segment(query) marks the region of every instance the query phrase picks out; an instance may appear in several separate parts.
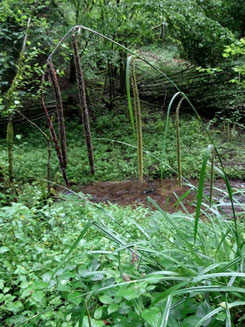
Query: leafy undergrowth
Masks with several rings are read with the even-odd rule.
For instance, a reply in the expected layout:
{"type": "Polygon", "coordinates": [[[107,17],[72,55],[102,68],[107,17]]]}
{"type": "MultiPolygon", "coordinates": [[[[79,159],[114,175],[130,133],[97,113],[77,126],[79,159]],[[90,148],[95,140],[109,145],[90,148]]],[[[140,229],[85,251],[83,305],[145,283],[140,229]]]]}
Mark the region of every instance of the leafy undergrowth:
{"type": "MultiPolygon", "coordinates": [[[[234,222],[221,215],[217,206],[203,210],[202,214],[206,217],[205,222],[200,220],[196,244],[193,237],[194,223],[194,216],[181,213],[169,214],[159,209],[155,211],[141,207],[135,209],[113,205],[106,206],[93,204],[81,194],[69,194],[65,200],[29,207],[17,202],[0,209],[1,242],[0,249],[0,316],[1,326],[21,326],[25,327],[40,326],[84,327],[111,326],[119,327],[138,326],[167,327],[230,326],[244,326],[245,284],[244,262],[245,254],[245,223],[241,220],[236,231],[234,222]]],[[[155,203],[149,199],[151,206],[155,203]]]]}
{"type": "MultiPolygon", "coordinates": [[[[120,104],[116,112],[108,112],[95,118],[91,121],[93,137],[95,164],[95,176],[90,176],[86,148],[83,135],[83,129],[81,123],[76,120],[67,122],[68,163],[67,174],[70,181],[77,184],[85,184],[95,181],[111,181],[137,178],[137,158],[136,141],[133,136],[127,110],[127,105],[120,104]]],[[[47,163],[47,147],[46,142],[40,133],[34,128],[27,125],[20,125],[15,128],[16,135],[14,149],[14,172],[17,183],[40,183],[40,179],[46,179],[47,163]]],[[[144,105],[142,109],[143,131],[144,162],[144,177],[150,179],[161,178],[161,162],[165,123],[158,108],[151,108],[149,113],[149,105],[144,105]]],[[[202,153],[209,143],[199,121],[189,115],[182,115],[180,123],[180,127],[182,162],[183,175],[187,178],[193,178],[198,177],[202,159],[202,153]]],[[[245,178],[245,171],[243,165],[245,158],[245,153],[241,150],[243,146],[245,137],[239,130],[235,131],[228,140],[221,126],[210,129],[219,151],[227,168],[227,172],[231,178],[245,178]]],[[[163,176],[167,178],[173,176],[177,169],[176,146],[176,134],[174,120],[170,119],[166,147],[166,155],[163,159],[163,176]]],[[[0,168],[5,176],[7,175],[7,151],[5,141],[3,138],[0,142],[1,157],[0,162],[0,168]]],[[[52,156],[52,181],[59,183],[63,183],[55,153],[53,149],[52,156]]]]}

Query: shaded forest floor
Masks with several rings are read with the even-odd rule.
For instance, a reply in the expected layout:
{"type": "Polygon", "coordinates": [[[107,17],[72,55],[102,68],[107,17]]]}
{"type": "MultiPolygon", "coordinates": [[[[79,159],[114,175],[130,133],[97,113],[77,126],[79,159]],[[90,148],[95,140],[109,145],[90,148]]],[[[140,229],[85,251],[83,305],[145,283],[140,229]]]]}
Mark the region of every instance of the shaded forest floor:
{"type": "MultiPolygon", "coordinates": [[[[95,176],[90,175],[86,148],[83,135],[83,128],[79,118],[67,119],[68,166],[67,171],[68,178],[73,185],[84,185],[94,182],[133,180],[137,179],[137,159],[136,140],[132,132],[126,101],[118,104],[117,110],[98,114],[94,110],[91,122],[95,164],[95,176]]],[[[144,104],[142,108],[144,160],[144,178],[151,180],[159,179],[161,175],[161,161],[164,180],[176,176],[177,165],[176,144],[176,135],[174,117],[170,118],[166,147],[166,154],[162,154],[164,135],[165,121],[159,108],[154,107],[144,104]]],[[[38,130],[26,124],[15,125],[14,162],[14,172],[17,184],[28,188],[28,184],[37,185],[46,184],[47,164],[47,143],[38,130]]],[[[202,161],[202,154],[210,142],[201,125],[199,120],[189,114],[182,113],[180,124],[181,146],[183,176],[187,178],[198,178],[202,161]]],[[[205,124],[214,139],[227,171],[231,179],[245,179],[245,170],[244,166],[245,156],[244,146],[245,140],[245,135],[242,130],[236,129],[228,138],[227,133],[222,124],[211,125],[211,121],[206,121],[205,124]]],[[[3,137],[0,141],[0,149],[1,153],[0,164],[3,184],[7,173],[7,150],[5,140],[3,137]]],[[[52,149],[52,183],[62,184],[62,180],[55,151],[52,149]]],[[[46,126],[42,123],[42,125],[46,132],[46,126]]],[[[216,159],[215,165],[219,166],[216,159]]]]}
{"type": "MultiPolygon", "coordinates": [[[[94,195],[97,190],[99,200],[128,204],[140,202],[145,203],[148,192],[144,193],[146,189],[155,189],[150,196],[162,197],[162,189],[159,181],[162,172],[165,183],[179,195],[175,180],[177,168],[176,137],[175,121],[174,113],[170,118],[165,153],[162,152],[164,136],[167,100],[164,109],[162,103],[151,102],[151,98],[145,98],[141,103],[143,134],[144,162],[144,177],[148,186],[139,187],[133,181],[138,179],[136,139],[133,135],[128,110],[128,105],[125,97],[116,98],[113,103],[113,107],[109,108],[103,101],[98,101],[99,93],[95,86],[90,85],[92,90],[88,100],[89,104],[92,135],[95,163],[95,176],[90,175],[86,146],[84,140],[82,123],[78,116],[78,106],[74,103],[65,103],[67,133],[68,159],[67,175],[74,191],[84,190],[94,195]],[[127,193],[128,200],[122,200],[123,196],[117,197],[117,192],[107,190],[107,184],[113,189],[120,188],[127,193]],[[130,194],[130,182],[138,191],[130,194]]],[[[46,192],[47,166],[47,143],[39,131],[27,123],[23,123],[14,125],[14,173],[18,191],[24,202],[31,198],[34,190],[39,197],[46,192]]],[[[229,177],[234,180],[245,180],[245,153],[244,149],[245,139],[245,134],[241,127],[233,126],[231,121],[228,131],[225,117],[211,120],[204,117],[204,123],[215,142],[229,177]]],[[[183,177],[194,180],[193,184],[197,187],[203,152],[210,142],[200,122],[188,108],[181,108],[180,125],[181,149],[183,177]]],[[[169,46],[160,48],[144,47],[139,51],[156,65],[162,66],[163,71],[173,75],[187,67],[188,63],[180,61],[176,47],[169,46]]],[[[6,132],[5,128],[1,128],[0,135],[0,193],[6,185],[7,171],[7,149],[5,139],[6,132]]],[[[53,186],[63,183],[55,151],[52,149],[51,168],[53,186]]],[[[149,75],[156,74],[143,64],[138,67],[142,70],[138,77],[141,82],[149,75]]],[[[171,199],[166,195],[163,205],[171,211],[171,207],[176,200],[171,190],[171,199]]],[[[76,89],[63,84],[65,98],[75,94],[76,89]]],[[[43,130],[48,133],[47,126],[44,118],[36,121],[43,130]]],[[[94,83],[93,75],[87,84],[94,83]]],[[[216,159],[215,164],[220,167],[216,159]]]]}

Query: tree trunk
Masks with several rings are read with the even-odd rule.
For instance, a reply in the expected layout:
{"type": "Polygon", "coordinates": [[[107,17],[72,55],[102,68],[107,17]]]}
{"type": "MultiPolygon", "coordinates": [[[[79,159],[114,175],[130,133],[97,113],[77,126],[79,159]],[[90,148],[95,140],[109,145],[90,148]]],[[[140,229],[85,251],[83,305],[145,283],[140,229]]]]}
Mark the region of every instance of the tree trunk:
{"type": "MultiPolygon", "coordinates": [[[[66,174],[66,169],[64,165],[63,160],[62,154],[59,147],[58,141],[53,124],[48,112],[44,99],[43,88],[43,86],[42,87],[41,85],[41,99],[42,105],[48,121],[49,127],[50,132],[54,143],[57,156],[58,159],[61,172],[62,172],[63,178],[67,186],[69,187],[69,183],[66,174]]],[[[42,82],[42,86],[43,85],[43,80],[42,82]]],[[[43,79],[44,81],[44,76],[43,79]]]]}
{"type": "Polygon", "coordinates": [[[51,187],[51,149],[52,151],[51,142],[51,138],[50,136],[47,142],[48,150],[48,154],[47,171],[47,189],[48,195],[50,195],[51,187]]]}

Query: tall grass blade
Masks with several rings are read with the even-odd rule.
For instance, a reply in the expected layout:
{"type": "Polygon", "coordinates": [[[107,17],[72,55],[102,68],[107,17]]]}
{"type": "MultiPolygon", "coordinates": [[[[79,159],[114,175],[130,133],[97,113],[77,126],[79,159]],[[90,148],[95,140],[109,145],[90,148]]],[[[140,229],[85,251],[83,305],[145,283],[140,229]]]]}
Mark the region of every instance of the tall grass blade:
{"type": "Polygon", "coordinates": [[[176,109],[176,116],[175,120],[176,130],[176,135],[177,153],[177,157],[178,175],[178,185],[181,189],[182,187],[182,171],[181,156],[181,152],[180,135],[179,118],[179,113],[180,109],[183,99],[183,97],[179,102],[176,109]]]}
{"type": "Polygon", "coordinates": [[[228,302],[228,294],[226,294],[226,327],[231,327],[231,319],[230,310],[228,302]]]}
{"type": "Polygon", "coordinates": [[[163,314],[161,323],[160,327],[167,327],[168,323],[169,315],[171,307],[172,301],[172,297],[170,294],[167,299],[167,300],[163,314]]]}
{"type": "Polygon", "coordinates": [[[164,139],[162,147],[161,162],[161,179],[163,182],[163,171],[162,166],[163,158],[166,152],[166,141],[168,132],[169,118],[171,109],[173,104],[175,100],[182,92],[178,91],[180,92],[175,93],[173,97],[172,97],[168,106],[168,108],[166,117],[165,128],[164,135],[164,139]]]}
{"type": "Polygon", "coordinates": [[[132,106],[131,96],[130,91],[130,67],[133,56],[129,56],[127,60],[126,69],[126,88],[128,104],[129,111],[130,115],[131,123],[133,131],[133,135],[136,136],[135,126],[134,117],[132,106]]]}
{"type": "Polygon", "coordinates": [[[169,296],[173,296],[174,292],[175,292],[179,289],[183,287],[184,287],[190,283],[191,279],[188,280],[190,281],[184,281],[177,284],[169,288],[159,296],[151,303],[150,307],[152,307],[154,306],[164,299],[169,296]]]}
{"type": "Polygon", "coordinates": [[[175,223],[166,212],[164,212],[154,200],[149,197],[148,198],[150,203],[153,204],[163,216],[170,224],[173,229],[174,233],[175,236],[184,247],[188,249],[188,252],[194,256],[199,264],[202,265],[202,261],[193,247],[193,246],[186,237],[184,233],[182,231],[175,223]]]}
{"type": "Polygon", "coordinates": [[[138,166],[138,168],[139,180],[142,181],[143,179],[143,141],[142,130],[141,113],[141,109],[138,90],[136,77],[135,66],[134,61],[132,64],[132,81],[134,100],[134,108],[136,124],[137,145],[138,166]]]}
{"type": "MultiPolygon", "coordinates": [[[[203,317],[194,327],[199,327],[203,326],[204,323],[216,314],[224,310],[224,308],[223,304],[226,306],[226,303],[225,303],[221,303],[219,308],[217,308],[213,310],[203,317]]],[[[229,309],[235,307],[239,306],[243,306],[245,305],[245,301],[236,301],[227,305],[229,309]]]]}
{"type": "Polygon", "coordinates": [[[215,152],[213,147],[211,157],[211,164],[210,181],[210,187],[209,202],[209,206],[211,207],[213,195],[213,191],[214,177],[214,164],[215,152]]]}
{"type": "Polygon", "coordinates": [[[227,230],[226,233],[224,233],[217,247],[215,255],[217,258],[220,249],[227,236],[230,232],[231,231],[227,230]]]}
{"type": "Polygon", "coordinates": [[[173,292],[173,296],[174,295],[191,294],[195,292],[197,293],[214,292],[227,292],[239,295],[239,293],[244,294],[245,294],[245,288],[239,287],[234,287],[215,285],[211,285],[213,286],[198,286],[187,288],[185,288],[180,290],[176,290],[173,292]]]}
{"type": "Polygon", "coordinates": [[[223,266],[223,268],[218,269],[218,272],[227,270],[234,266],[244,259],[245,257],[245,255],[237,257],[228,263],[227,262],[225,266],[223,266]]]}
{"type": "Polygon", "coordinates": [[[223,272],[219,273],[213,273],[209,274],[201,275],[198,276],[193,278],[193,282],[195,282],[195,283],[206,279],[210,279],[224,277],[238,277],[245,278],[245,273],[233,272],[223,272]]]}
{"type": "Polygon", "coordinates": [[[236,239],[238,247],[238,252],[241,248],[240,247],[240,239],[238,231],[237,221],[237,217],[236,216],[234,202],[233,198],[232,189],[227,175],[224,172],[224,178],[228,192],[229,198],[231,202],[231,204],[234,220],[235,227],[235,231],[236,239]]]}
{"type": "Polygon", "coordinates": [[[192,189],[187,190],[184,194],[182,194],[179,198],[175,192],[173,192],[177,200],[172,206],[173,207],[177,207],[179,203],[180,204],[183,204],[183,205],[182,209],[184,206],[186,213],[190,214],[189,213],[187,210],[182,202],[187,196],[191,193],[192,189]]]}
{"type": "Polygon", "coordinates": [[[199,321],[194,327],[199,327],[204,326],[203,324],[208,320],[218,313],[224,310],[222,309],[224,308],[220,307],[218,308],[217,308],[213,310],[206,315],[200,320],[199,321]]]}
{"type": "Polygon", "coordinates": [[[174,191],[173,193],[174,195],[177,200],[176,202],[172,207],[176,206],[176,203],[181,205],[182,208],[187,215],[191,215],[190,214],[183,203],[182,200],[180,200],[178,196],[174,191]]]}
{"type": "Polygon", "coordinates": [[[125,242],[121,239],[106,226],[104,226],[96,222],[94,222],[94,225],[101,231],[106,235],[107,235],[107,237],[115,242],[120,245],[125,245],[125,242]]]}
{"type": "MultiPolygon", "coordinates": [[[[214,168],[219,174],[223,179],[225,182],[229,197],[230,203],[231,201],[231,206],[233,215],[233,219],[235,227],[234,229],[235,233],[236,240],[238,245],[238,251],[240,248],[240,237],[238,232],[237,219],[235,211],[234,199],[233,198],[233,193],[228,177],[225,172],[223,166],[222,169],[218,168],[219,167],[214,166],[214,168]]],[[[218,156],[217,150],[216,153],[218,156]]]]}
{"type": "Polygon", "coordinates": [[[202,200],[203,196],[204,185],[205,175],[206,168],[208,159],[210,156],[213,146],[211,145],[209,145],[205,152],[203,157],[203,161],[201,169],[200,176],[198,192],[197,201],[195,218],[194,233],[194,243],[195,243],[197,235],[198,225],[200,216],[202,200]]]}

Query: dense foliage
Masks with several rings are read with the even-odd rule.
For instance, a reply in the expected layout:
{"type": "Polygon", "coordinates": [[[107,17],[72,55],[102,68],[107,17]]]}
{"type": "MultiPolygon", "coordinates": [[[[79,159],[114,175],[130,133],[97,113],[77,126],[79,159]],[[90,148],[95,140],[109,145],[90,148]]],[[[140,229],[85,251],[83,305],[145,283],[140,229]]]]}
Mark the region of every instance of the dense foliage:
{"type": "MultiPolygon", "coordinates": [[[[2,303],[0,314],[4,326],[86,326],[101,326],[108,325],[121,327],[130,325],[141,326],[222,326],[228,321],[228,326],[244,326],[243,308],[244,304],[244,246],[241,250],[236,242],[232,222],[217,214],[218,207],[203,211],[209,223],[200,223],[198,241],[193,246],[193,233],[194,219],[188,214],[178,213],[170,215],[160,209],[154,212],[141,208],[136,209],[93,205],[81,195],[75,196],[65,194],[63,202],[46,205],[41,209],[36,206],[28,207],[21,203],[14,204],[10,207],[3,207],[0,211],[0,222],[3,233],[1,238],[0,299],[2,303]]],[[[239,236],[244,238],[244,224],[239,224],[239,236]]]]}

